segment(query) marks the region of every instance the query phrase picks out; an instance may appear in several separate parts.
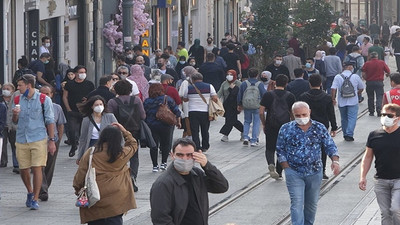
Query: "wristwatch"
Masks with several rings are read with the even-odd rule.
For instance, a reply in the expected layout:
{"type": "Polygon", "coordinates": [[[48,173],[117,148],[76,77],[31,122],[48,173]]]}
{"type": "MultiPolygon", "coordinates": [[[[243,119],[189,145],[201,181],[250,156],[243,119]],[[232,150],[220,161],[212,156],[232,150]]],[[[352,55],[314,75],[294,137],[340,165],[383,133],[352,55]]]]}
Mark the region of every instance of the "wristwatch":
{"type": "Polygon", "coordinates": [[[47,140],[52,141],[56,141],[56,139],[54,138],[50,138],[47,140]]]}

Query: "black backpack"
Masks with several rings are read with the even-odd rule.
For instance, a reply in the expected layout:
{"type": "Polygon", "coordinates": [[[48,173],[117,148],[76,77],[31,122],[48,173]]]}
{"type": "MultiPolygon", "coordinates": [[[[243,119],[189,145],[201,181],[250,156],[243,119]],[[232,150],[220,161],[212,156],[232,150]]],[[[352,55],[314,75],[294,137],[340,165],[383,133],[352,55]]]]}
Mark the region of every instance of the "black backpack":
{"type": "Polygon", "coordinates": [[[358,57],[353,57],[350,55],[348,55],[349,59],[348,63],[349,62],[352,63],[354,65],[354,69],[353,73],[357,73],[360,68],[360,64],[359,66],[358,63],[357,64],[359,58],[364,56],[360,55],[356,56],[358,57]]]}
{"type": "Polygon", "coordinates": [[[351,83],[350,79],[353,74],[352,74],[347,78],[342,74],[339,75],[344,79],[342,80],[344,80],[341,87],[340,92],[342,98],[348,98],[356,96],[356,95],[353,84],[351,83]]]}
{"type": "Polygon", "coordinates": [[[115,113],[115,116],[117,120],[120,124],[124,126],[125,129],[131,132],[134,137],[138,137],[140,133],[140,124],[141,120],[140,115],[139,108],[138,104],[135,104],[134,101],[136,97],[135,96],[131,96],[129,102],[122,102],[122,100],[117,97],[115,98],[114,99],[118,105],[117,113],[115,113]]]}
{"type": "Polygon", "coordinates": [[[278,129],[284,124],[288,122],[290,122],[290,110],[287,103],[286,99],[290,94],[291,93],[287,91],[280,97],[273,91],[269,92],[271,93],[273,97],[273,101],[271,106],[267,113],[267,118],[266,125],[269,127],[273,128],[278,129]]]}

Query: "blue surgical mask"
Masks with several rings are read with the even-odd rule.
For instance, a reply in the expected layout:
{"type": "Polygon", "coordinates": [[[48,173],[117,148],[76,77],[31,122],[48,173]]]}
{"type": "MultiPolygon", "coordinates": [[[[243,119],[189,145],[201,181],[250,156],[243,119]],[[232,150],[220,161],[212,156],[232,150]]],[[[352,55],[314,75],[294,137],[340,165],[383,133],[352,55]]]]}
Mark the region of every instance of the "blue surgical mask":
{"type": "Polygon", "coordinates": [[[308,70],[309,69],[313,66],[309,63],[306,63],[305,66],[308,70]]]}
{"type": "Polygon", "coordinates": [[[24,97],[27,97],[29,93],[29,88],[27,88],[25,92],[23,94],[24,97]]]}

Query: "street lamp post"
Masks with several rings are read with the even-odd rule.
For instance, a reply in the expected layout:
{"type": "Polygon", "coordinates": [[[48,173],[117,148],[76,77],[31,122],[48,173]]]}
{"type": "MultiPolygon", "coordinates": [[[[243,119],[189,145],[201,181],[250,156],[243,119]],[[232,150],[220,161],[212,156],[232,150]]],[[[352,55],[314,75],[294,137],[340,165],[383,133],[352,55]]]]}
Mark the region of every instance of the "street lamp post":
{"type": "Polygon", "coordinates": [[[123,43],[124,49],[132,49],[133,47],[133,31],[134,33],[133,24],[133,9],[134,5],[133,0],[123,0],[122,4],[123,24],[123,43]]]}

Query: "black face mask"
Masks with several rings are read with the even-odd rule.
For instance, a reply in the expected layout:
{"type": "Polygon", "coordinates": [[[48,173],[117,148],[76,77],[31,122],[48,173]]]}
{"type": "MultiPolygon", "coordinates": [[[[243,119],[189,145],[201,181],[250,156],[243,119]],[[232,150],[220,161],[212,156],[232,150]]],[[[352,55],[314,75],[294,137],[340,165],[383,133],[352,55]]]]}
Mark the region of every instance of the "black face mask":
{"type": "Polygon", "coordinates": [[[163,63],[157,63],[158,68],[161,68],[165,65],[163,63]]]}
{"type": "Polygon", "coordinates": [[[211,41],[206,42],[209,44],[210,44],[213,42],[211,41]]]}
{"type": "Polygon", "coordinates": [[[259,78],[262,79],[260,80],[264,82],[268,81],[268,78],[263,77],[259,78]]]}

